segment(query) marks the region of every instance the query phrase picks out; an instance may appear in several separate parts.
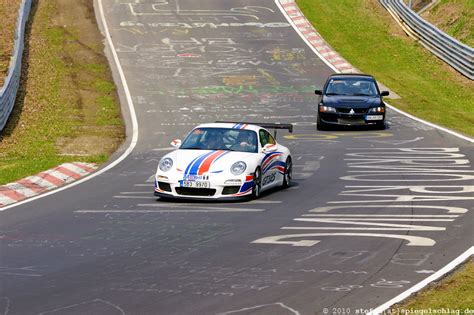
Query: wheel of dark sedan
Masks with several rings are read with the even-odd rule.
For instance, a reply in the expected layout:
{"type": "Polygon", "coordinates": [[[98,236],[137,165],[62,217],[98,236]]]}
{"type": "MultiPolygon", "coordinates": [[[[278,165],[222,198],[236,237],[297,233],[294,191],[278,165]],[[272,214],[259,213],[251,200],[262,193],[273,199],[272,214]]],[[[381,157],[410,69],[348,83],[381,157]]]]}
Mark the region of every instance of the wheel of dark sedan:
{"type": "Polygon", "coordinates": [[[284,174],[284,178],[282,187],[285,188],[291,186],[292,180],[292,162],[291,157],[288,157],[286,161],[285,169],[284,174]]]}
{"type": "Polygon", "coordinates": [[[384,130],[385,128],[385,124],[384,122],[380,122],[382,123],[378,123],[376,126],[376,129],[379,130],[384,130]]]}
{"type": "Polygon", "coordinates": [[[317,130],[325,130],[326,128],[325,124],[322,122],[318,114],[317,123],[317,130]]]}
{"type": "Polygon", "coordinates": [[[260,168],[257,168],[254,174],[254,184],[252,190],[252,198],[255,199],[259,198],[261,193],[261,173],[260,168]]]}

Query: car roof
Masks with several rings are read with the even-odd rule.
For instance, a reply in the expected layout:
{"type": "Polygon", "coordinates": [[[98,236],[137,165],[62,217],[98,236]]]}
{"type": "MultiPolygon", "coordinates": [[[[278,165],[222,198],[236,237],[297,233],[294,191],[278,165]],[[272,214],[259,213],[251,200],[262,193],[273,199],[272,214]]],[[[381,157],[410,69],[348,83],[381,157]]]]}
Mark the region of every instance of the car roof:
{"type": "Polygon", "coordinates": [[[257,132],[257,131],[261,129],[265,129],[260,126],[251,124],[237,123],[204,123],[206,124],[201,124],[196,127],[197,128],[220,128],[239,129],[252,130],[257,132]]]}
{"type": "Polygon", "coordinates": [[[373,76],[366,74],[345,73],[340,73],[342,74],[334,74],[330,75],[328,79],[335,78],[342,78],[340,79],[349,78],[353,78],[368,79],[375,80],[375,78],[373,76]]]}

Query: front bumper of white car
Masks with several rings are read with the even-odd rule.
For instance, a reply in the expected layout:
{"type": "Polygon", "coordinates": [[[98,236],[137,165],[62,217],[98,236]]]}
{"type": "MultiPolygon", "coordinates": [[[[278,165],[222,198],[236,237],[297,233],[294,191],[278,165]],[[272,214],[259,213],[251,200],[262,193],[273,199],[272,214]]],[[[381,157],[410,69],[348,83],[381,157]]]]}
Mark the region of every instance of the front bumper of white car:
{"type": "Polygon", "coordinates": [[[209,183],[208,187],[204,188],[188,187],[184,187],[182,178],[175,177],[175,178],[162,175],[157,175],[155,179],[155,187],[154,192],[155,196],[167,198],[198,199],[210,199],[231,200],[247,198],[252,194],[252,188],[254,183],[253,179],[253,175],[227,176],[219,174],[211,174],[206,178],[209,183]]]}

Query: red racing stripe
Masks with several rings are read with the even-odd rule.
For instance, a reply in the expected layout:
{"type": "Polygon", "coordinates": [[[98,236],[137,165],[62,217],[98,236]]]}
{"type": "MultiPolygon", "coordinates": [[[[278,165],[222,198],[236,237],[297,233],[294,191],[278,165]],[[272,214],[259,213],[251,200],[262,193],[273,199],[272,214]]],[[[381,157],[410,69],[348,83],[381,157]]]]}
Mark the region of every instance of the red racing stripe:
{"type": "Polygon", "coordinates": [[[197,175],[201,175],[204,173],[209,171],[211,165],[214,161],[216,159],[226,151],[216,151],[216,152],[207,157],[202,163],[199,168],[197,173],[199,174],[197,175]]]}

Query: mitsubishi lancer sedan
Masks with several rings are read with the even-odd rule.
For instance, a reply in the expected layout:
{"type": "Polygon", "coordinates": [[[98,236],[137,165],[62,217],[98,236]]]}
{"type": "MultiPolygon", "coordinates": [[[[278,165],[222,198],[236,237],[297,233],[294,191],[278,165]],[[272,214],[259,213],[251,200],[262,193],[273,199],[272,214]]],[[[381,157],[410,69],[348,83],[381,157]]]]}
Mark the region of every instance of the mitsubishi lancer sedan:
{"type": "Polygon", "coordinates": [[[314,94],[321,95],[318,103],[317,126],[317,130],[324,130],[331,126],[373,126],[379,129],[384,129],[385,123],[385,115],[386,107],[381,97],[390,95],[388,91],[381,92],[373,76],[361,74],[334,74],[328,78],[322,90],[316,90],[314,94]]]}

